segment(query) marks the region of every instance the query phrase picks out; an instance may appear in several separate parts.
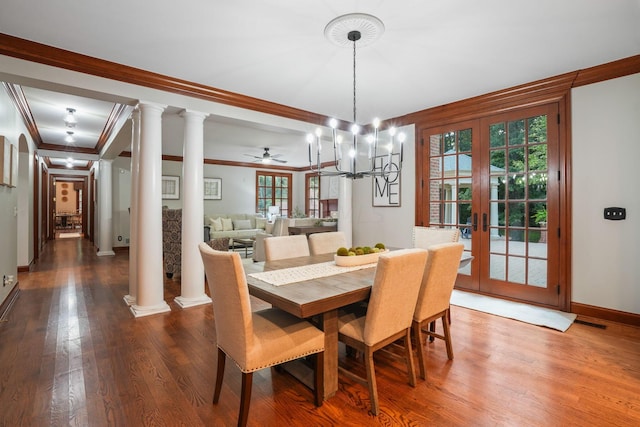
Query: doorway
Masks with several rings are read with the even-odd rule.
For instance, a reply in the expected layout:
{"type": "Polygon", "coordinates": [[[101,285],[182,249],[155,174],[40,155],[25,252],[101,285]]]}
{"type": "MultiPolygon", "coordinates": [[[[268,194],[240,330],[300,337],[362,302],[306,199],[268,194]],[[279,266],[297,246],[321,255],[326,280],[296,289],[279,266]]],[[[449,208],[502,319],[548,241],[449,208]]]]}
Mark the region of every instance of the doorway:
{"type": "Polygon", "coordinates": [[[54,238],[82,237],[86,232],[86,178],[76,177],[52,176],[52,210],[50,213],[54,227],[54,238]]]}
{"type": "Polygon", "coordinates": [[[467,253],[474,256],[473,262],[461,270],[456,284],[457,288],[559,308],[563,306],[561,299],[559,218],[560,214],[558,105],[554,103],[454,124],[426,129],[422,132],[423,143],[422,168],[425,181],[422,188],[423,214],[422,223],[431,227],[458,228],[467,253]]]}

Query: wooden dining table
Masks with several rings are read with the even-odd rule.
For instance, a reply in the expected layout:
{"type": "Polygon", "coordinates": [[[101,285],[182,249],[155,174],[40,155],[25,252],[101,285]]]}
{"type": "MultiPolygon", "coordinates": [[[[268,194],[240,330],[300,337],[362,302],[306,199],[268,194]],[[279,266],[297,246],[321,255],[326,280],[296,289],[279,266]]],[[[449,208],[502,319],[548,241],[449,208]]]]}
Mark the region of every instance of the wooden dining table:
{"type": "MultiPolygon", "coordinates": [[[[375,268],[365,268],[363,269],[276,286],[248,275],[247,280],[250,294],[269,303],[273,306],[300,318],[308,319],[314,316],[320,316],[320,326],[325,334],[324,373],[324,400],[332,397],[338,389],[338,310],[350,304],[368,300],[375,273],[375,268]]],[[[333,260],[334,254],[327,254],[306,256],[274,261],[268,261],[264,263],[263,271],[277,270],[327,262],[333,260]]],[[[469,262],[474,257],[462,257],[461,266],[469,262]]]]}
{"type": "MultiPolygon", "coordinates": [[[[300,318],[310,318],[318,315],[321,319],[321,327],[325,334],[324,373],[324,396],[325,400],[334,395],[338,388],[338,309],[356,302],[368,300],[375,272],[375,267],[358,270],[289,284],[280,286],[276,286],[248,276],[247,280],[250,294],[300,318]]],[[[333,260],[333,253],[293,258],[275,261],[268,261],[264,263],[264,271],[275,270],[325,262],[333,260]]]]}

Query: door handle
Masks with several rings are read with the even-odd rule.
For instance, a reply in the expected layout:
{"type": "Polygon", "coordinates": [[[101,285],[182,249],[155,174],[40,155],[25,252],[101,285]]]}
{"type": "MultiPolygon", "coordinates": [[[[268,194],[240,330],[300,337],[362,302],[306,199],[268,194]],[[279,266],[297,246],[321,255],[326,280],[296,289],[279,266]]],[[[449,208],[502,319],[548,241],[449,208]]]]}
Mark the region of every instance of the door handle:
{"type": "Polygon", "coordinates": [[[483,231],[487,232],[487,214],[485,213],[483,213],[483,231]]]}
{"type": "Polygon", "coordinates": [[[476,231],[477,231],[478,223],[478,215],[479,214],[475,213],[473,215],[473,230],[476,231]]]}

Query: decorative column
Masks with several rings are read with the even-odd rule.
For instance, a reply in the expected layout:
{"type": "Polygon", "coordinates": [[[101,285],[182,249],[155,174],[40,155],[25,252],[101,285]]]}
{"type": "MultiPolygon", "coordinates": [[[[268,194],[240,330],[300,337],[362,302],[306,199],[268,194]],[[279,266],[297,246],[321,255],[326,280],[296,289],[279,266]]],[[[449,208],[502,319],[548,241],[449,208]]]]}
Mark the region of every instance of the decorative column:
{"type": "Polygon", "coordinates": [[[101,159],[99,163],[99,172],[100,174],[99,185],[99,247],[98,256],[114,256],[112,230],[113,225],[112,188],[112,160],[101,159]]]}
{"type": "Polygon", "coordinates": [[[204,134],[203,122],[207,114],[186,110],[181,114],[185,121],[185,126],[183,146],[183,197],[181,241],[181,295],[175,298],[175,302],[183,308],[211,303],[210,297],[206,295],[204,287],[204,268],[198,246],[203,240],[203,221],[204,211],[203,192],[204,134]]]}
{"type": "Polygon", "coordinates": [[[136,303],[137,285],[138,280],[137,267],[137,225],[139,174],[139,158],[140,136],[140,111],[136,108],[132,113],[131,118],[132,122],[131,157],[131,195],[129,212],[130,226],[129,266],[129,293],[124,297],[124,301],[130,306],[136,303]]]}
{"type": "Polygon", "coordinates": [[[161,115],[166,106],[150,103],[140,103],[138,107],[141,115],[140,124],[139,162],[137,197],[137,214],[136,256],[138,281],[137,286],[136,303],[129,308],[135,317],[139,317],[171,311],[164,299],[163,257],[162,248],[162,195],[161,191],[162,179],[162,122],[161,115]]]}

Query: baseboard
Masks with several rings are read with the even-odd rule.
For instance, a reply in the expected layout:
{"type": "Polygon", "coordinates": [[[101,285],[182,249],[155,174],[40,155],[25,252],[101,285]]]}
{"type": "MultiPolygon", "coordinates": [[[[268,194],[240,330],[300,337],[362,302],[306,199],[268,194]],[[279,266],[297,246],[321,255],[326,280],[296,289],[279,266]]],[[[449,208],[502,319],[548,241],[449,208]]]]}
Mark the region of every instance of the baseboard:
{"type": "Polygon", "coordinates": [[[128,252],[129,250],[129,246],[120,246],[116,247],[113,247],[112,250],[116,253],[124,252],[128,252]]]}
{"type": "Polygon", "coordinates": [[[8,314],[15,301],[16,301],[20,292],[19,288],[19,284],[17,281],[16,283],[2,304],[0,304],[0,322],[3,321],[8,314]]]}
{"type": "Polygon", "coordinates": [[[23,272],[30,272],[31,270],[31,266],[32,264],[25,266],[19,266],[17,267],[17,271],[18,273],[23,272]]]}
{"type": "Polygon", "coordinates": [[[572,302],[571,305],[571,312],[577,314],[616,322],[636,326],[640,326],[640,314],[626,312],[578,303],[572,302]]]}

